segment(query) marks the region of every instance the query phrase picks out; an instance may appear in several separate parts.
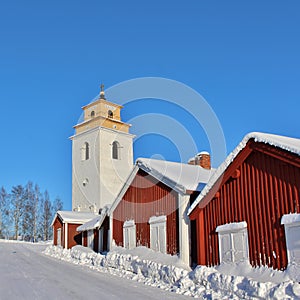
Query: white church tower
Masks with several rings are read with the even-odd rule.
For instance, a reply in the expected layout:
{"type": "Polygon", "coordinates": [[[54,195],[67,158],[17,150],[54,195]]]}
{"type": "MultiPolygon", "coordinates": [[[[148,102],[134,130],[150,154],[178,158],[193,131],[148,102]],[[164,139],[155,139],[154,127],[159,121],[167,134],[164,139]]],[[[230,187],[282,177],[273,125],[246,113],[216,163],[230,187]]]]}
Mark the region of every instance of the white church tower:
{"type": "Polygon", "coordinates": [[[74,211],[97,212],[107,204],[112,204],[121,188],[126,180],[133,167],[133,135],[129,133],[130,124],[122,122],[120,114],[122,106],[116,104],[106,100],[103,88],[105,87],[101,85],[100,98],[82,108],[84,117],[82,122],[74,126],[75,130],[75,135],[71,137],[72,143],[72,210],[74,211]]]}

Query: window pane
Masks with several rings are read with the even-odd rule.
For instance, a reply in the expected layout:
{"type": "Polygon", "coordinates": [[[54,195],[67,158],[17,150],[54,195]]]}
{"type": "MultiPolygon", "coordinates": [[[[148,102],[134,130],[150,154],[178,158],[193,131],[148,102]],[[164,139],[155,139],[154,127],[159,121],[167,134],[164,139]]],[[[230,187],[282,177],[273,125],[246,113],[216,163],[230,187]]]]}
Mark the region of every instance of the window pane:
{"type": "Polygon", "coordinates": [[[233,247],[234,245],[233,254],[233,261],[235,262],[239,262],[245,260],[246,256],[246,245],[245,236],[244,232],[237,232],[232,234],[233,238],[233,247]]]}
{"type": "Polygon", "coordinates": [[[115,159],[119,159],[119,152],[118,154],[119,148],[118,150],[119,146],[118,142],[114,141],[112,147],[112,158],[115,159]]]}
{"type": "Polygon", "coordinates": [[[89,145],[90,144],[86,143],[85,152],[85,159],[88,160],[89,158],[89,145]]]}
{"type": "Polygon", "coordinates": [[[167,241],[166,234],[166,221],[162,221],[155,223],[151,223],[151,219],[154,217],[151,217],[150,220],[150,248],[154,250],[154,251],[158,251],[164,253],[168,252],[167,251],[167,244],[166,239],[167,241]]]}
{"type": "Polygon", "coordinates": [[[230,239],[230,234],[222,234],[220,235],[221,245],[221,262],[228,262],[226,263],[232,262],[231,246],[230,239]]]}
{"type": "Polygon", "coordinates": [[[159,250],[157,250],[163,253],[166,253],[166,228],[165,223],[159,226],[158,227],[159,243],[159,250]]]}
{"type": "Polygon", "coordinates": [[[128,224],[129,221],[124,222],[123,227],[123,247],[127,249],[131,249],[135,247],[136,247],[136,226],[133,220],[131,220],[132,224],[128,224]]]}
{"type": "Polygon", "coordinates": [[[289,254],[289,263],[295,263],[300,264],[300,230],[299,226],[292,226],[287,228],[287,237],[286,235],[287,241],[287,246],[289,254]]]}
{"type": "Polygon", "coordinates": [[[155,251],[157,251],[157,238],[158,240],[157,228],[154,226],[150,225],[150,248],[154,250],[155,251]]]}
{"type": "Polygon", "coordinates": [[[131,249],[135,247],[136,247],[136,227],[134,226],[128,228],[129,234],[128,232],[129,238],[129,249],[131,249]]]}

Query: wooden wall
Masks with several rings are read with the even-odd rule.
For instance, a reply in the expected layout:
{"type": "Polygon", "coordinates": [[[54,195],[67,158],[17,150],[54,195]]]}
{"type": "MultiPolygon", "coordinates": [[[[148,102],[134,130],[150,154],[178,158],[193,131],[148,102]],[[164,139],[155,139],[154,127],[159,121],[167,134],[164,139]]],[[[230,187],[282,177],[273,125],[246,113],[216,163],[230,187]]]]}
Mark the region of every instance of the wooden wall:
{"type": "Polygon", "coordinates": [[[236,158],[235,165],[238,167],[234,170],[226,170],[233,174],[222,183],[216,197],[211,200],[206,206],[199,211],[197,219],[198,264],[215,265],[219,264],[218,241],[218,236],[215,230],[218,225],[234,222],[246,221],[248,225],[249,253],[251,266],[259,266],[264,265],[282,270],[287,267],[287,257],[284,227],[281,223],[282,214],[300,213],[300,158],[286,151],[260,143],[251,142],[249,146],[252,151],[243,162],[243,154],[236,158]]]}
{"type": "Polygon", "coordinates": [[[139,170],[135,178],[125,194],[123,198],[113,213],[113,238],[117,245],[123,246],[123,225],[124,221],[134,219],[136,224],[137,240],[137,246],[142,245],[150,248],[150,226],[148,222],[151,216],[167,215],[167,253],[173,254],[177,254],[179,250],[178,231],[178,213],[177,209],[178,197],[174,191],[160,182],[158,182],[146,172],[139,170]]]}
{"type": "Polygon", "coordinates": [[[81,233],[77,232],[76,228],[81,225],[83,224],[75,224],[69,223],[68,226],[68,243],[67,247],[68,249],[74,247],[72,246],[81,245],[82,243],[82,237],[81,233]]]}

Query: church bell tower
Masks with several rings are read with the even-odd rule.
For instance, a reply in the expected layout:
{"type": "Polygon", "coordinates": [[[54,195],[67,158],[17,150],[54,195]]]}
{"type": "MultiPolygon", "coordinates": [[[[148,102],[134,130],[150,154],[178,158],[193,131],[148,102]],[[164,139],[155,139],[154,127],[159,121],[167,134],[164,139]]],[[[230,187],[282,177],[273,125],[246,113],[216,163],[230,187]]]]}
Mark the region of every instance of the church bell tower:
{"type": "Polygon", "coordinates": [[[107,204],[112,204],[131,171],[133,167],[133,135],[129,133],[130,124],[122,122],[121,117],[121,112],[122,106],[105,100],[104,85],[101,85],[101,91],[98,99],[91,103],[82,107],[83,111],[83,121],[75,125],[75,134],[71,137],[72,143],[72,211],[88,211],[97,212],[107,204]]]}

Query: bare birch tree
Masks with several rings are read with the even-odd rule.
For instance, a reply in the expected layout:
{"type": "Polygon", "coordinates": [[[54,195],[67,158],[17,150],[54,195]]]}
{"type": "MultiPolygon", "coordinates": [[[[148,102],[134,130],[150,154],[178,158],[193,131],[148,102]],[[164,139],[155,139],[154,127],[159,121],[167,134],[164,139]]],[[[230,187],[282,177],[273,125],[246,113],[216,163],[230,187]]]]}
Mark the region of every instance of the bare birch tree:
{"type": "Polygon", "coordinates": [[[14,231],[15,239],[18,239],[20,226],[20,222],[24,211],[23,206],[24,202],[24,189],[21,185],[17,185],[12,187],[11,200],[12,210],[12,214],[14,225],[14,231]]]}
{"type": "Polygon", "coordinates": [[[33,202],[34,200],[33,211],[32,228],[32,237],[34,242],[37,241],[38,227],[38,221],[39,211],[38,211],[40,199],[41,195],[39,186],[36,184],[34,188],[34,195],[33,202]]]}
{"type": "Polygon", "coordinates": [[[49,239],[51,237],[52,233],[51,227],[52,215],[52,206],[49,195],[48,191],[46,190],[44,194],[42,216],[41,215],[42,222],[43,238],[45,241],[49,239]]]}
{"type": "Polygon", "coordinates": [[[0,192],[0,238],[4,238],[8,239],[9,237],[10,226],[9,217],[10,217],[9,210],[9,196],[6,191],[4,187],[1,187],[0,192]]]}
{"type": "Polygon", "coordinates": [[[58,210],[59,211],[63,209],[63,204],[62,200],[58,197],[57,196],[53,202],[53,218],[55,214],[58,210]]]}

